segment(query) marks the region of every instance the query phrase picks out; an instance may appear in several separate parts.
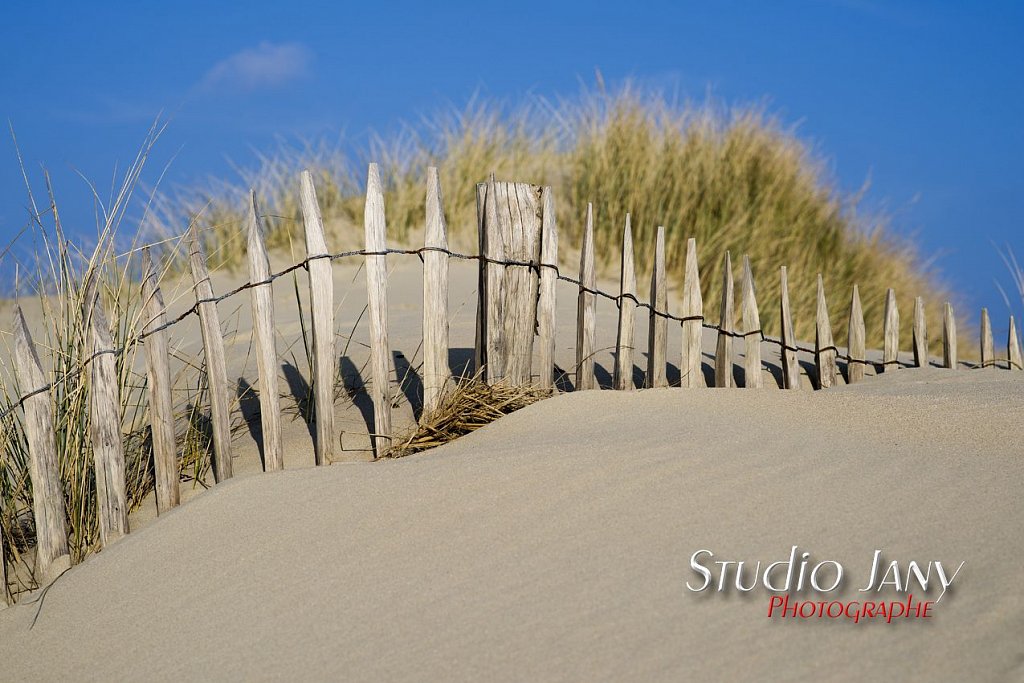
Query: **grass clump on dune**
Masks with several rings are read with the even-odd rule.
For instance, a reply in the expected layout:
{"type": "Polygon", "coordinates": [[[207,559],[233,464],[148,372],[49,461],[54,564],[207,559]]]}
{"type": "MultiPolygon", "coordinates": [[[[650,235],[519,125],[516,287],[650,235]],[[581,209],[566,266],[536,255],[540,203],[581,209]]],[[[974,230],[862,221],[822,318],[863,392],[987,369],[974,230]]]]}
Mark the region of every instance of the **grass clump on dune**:
{"type": "Polygon", "coordinates": [[[552,392],[529,386],[512,386],[504,384],[488,384],[477,377],[464,377],[443,395],[441,401],[433,411],[423,416],[416,428],[406,435],[395,438],[387,457],[397,458],[413,454],[443,445],[472,432],[502,417],[550,396],[552,392]]]}
{"type": "MultiPolygon", "coordinates": [[[[100,540],[93,450],[90,432],[90,392],[88,362],[93,356],[90,331],[92,304],[98,297],[108,319],[115,356],[125,458],[126,490],[129,511],[137,509],[154,486],[146,375],[142,365],[141,333],[146,322],[139,282],[141,255],[133,237],[127,245],[118,243],[117,230],[129,206],[144,162],[155,139],[154,133],[125,174],[123,184],[108,207],[97,200],[98,230],[94,248],[83,248],[65,234],[53,194],[41,210],[30,193],[32,224],[28,236],[35,237],[36,249],[30,260],[19,260],[12,251],[5,256],[16,264],[19,276],[17,304],[24,310],[35,346],[52,389],[47,392],[53,412],[57,457],[64,494],[69,547],[74,563],[98,549],[100,540]]],[[[34,588],[35,536],[29,458],[23,412],[18,403],[26,388],[19,386],[12,358],[13,340],[9,331],[1,335],[4,353],[0,353],[0,443],[0,528],[4,536],[12,592],[34,588]]],[[[176,440],[180,446],[179,465],[182,478],[202,482],[209,468],[210,437],[199,407],[205,404],[205,375],[190,359],[178,357],[181,368],[174,379],[175,385],[184,385],[185,400],[176,405],[176,440]]]]}
{"type": "MultiPolygon", "coordinates": [[[[608,274],[616,267],[625,215],[630,212],[640,275],[648,267],[657,225],[666,226],[668,269],[677,282],[681,280],[686,238],[697,238],[708,321],[717,322],[723,251],[730,250],[737,265],[742,254],[750,254],[766,333],[778,334],[778,266],[787,265],[796,332],[801,339],[813,339],[817,273],[823,273],[837,340],[845,340],[851,285],[859,283],[871,347],[881,345],[885,289],[895,288],[901,308],[909,313],[915,296],[924,296],[931,321],[941,320],[941,305],[948,297],[907,244],[886,234],[883,224],[857,214],[856,197],[840,195],[820,159],[792,131],[758,107],[727,110],[710,105],[674,106],[659,95],[627,88],[611,95],[601,90],[555,104],[539,100],[513,112],[478,101],[461,113],[442,115],[391,139],[379,139],[363,154],[346,154],[338,148],[315,146],[282,149],[267,157],[236,186],[222,183],[181,193],[166,203],[164,225],[178,225],[200,213],[212,251],[239,238],[241,199],[250,185],[263,197],[274,229],[269,242],[280,245],[302,241],[295,179],[300,168],[311,168],[317,179],[320,200],[336,249],[360,246],[363,205],[362,182],[367,158],[379,162],[385,175],[389,233],[394,242],[412,244],[422,239],[426,166],[439,166],[452,247],[473,253],[476,248],[475,184],[494,172],[500,177],[553,186],[555,193],[564,272],[573,273],[587,202],[595,205],[597,250],[608,274]]],[[[225,249],[225,264],[240,263],[241,249],[225,249]]],[[[904,333],[909,336],[911,315],[903,315],[904,333]]]]}

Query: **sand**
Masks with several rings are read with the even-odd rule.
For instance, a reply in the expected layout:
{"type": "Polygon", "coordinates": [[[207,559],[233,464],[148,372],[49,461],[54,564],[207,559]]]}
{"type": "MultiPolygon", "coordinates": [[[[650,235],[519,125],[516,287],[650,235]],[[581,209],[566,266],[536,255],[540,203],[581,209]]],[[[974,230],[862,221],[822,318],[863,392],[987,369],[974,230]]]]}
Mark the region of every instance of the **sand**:
{"type": "Polygon", "coordinates": [[[1024,372],[901,370],[852,386],[821,392],[671,389],[567,394],[525,409],[441,449],[396,461],[354,463],[237,478],[196,498],[64,574],[40,600],[0,612],[0,664],[5,679],[620,680],[952,680],[1019,680],[1024,673],[1021,507],[1024,372]],[[785,560],[792,545],[843,564],[851,577],[845,599],[857,599],[876,548],[893,560],[966,564],[929,619],[893,623],[767,619],[769,592],[693,594],[684,585],[699,578],[687,565],[694,551],[711,548],[719,559],[785,560]]]}

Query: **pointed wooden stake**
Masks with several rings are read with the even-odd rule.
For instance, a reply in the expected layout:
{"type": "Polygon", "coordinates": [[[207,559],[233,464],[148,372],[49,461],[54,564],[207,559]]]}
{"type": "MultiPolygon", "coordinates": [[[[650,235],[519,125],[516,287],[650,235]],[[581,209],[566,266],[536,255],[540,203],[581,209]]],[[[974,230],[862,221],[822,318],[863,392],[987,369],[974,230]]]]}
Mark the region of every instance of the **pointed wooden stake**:
{"type": "Polygon", "coordinates": [[[20,306],[16,306],[14,312],[14,361],[19,388],[27,397],[23,402],[25,415],[24,430],[29,452],[29,475],[32,486],[32,505],[36,536],[36,554],[35,577],[40,586],[46,586],[71,566],[66,526],[65,502],[56,447],[53,410],[45,376],[20,306]]]}
{"type": "Polygon", "coordinates": [[[614,373],[614,386],[616,390],[629,390],[634,388],[633,376],[633,353],[636,300],[636,279],[633,246],[629,213],[627,213],[623,235],[620,284],[618,327],[614,373]]]}
{"type": "Polygon", "coordinates": [[[745,356],[745,367],[744,386],[748,388],[763,388],[763,383],[761,365],[761,348],[762,334],[756,297],[756,292],[749,257],[744,255],[743,260],[742,311],[744,330],[745,356]]]}
{"type": "Polygon", "coordinates": [[[598,388],[594,373],[594,348],[596,333],[596,296],[594,292],[596,288],[596,274],[594,256],[594,228],[593,205],[588,202],[586,220],[580,259],[580,285],[578,297],[577,315],[576,362],[576,390],[586,390],[598,388]]]}
{"type": "Polygon", "coordinates": [[[723,276],[722,295],[715,361],[715,387],[730,388],[736,387],[733,374],[732,339],[734,331],[734,287],[730,252],[726,251],[723,263],[723,276]]]}
{"type": "Polygon", "coordinates": [[[449,344],[448,301],[449,279],[449,256],[446,252],[448,246],[442,196],[438,169],[430,166],[427,171],[425,247],[431,250],[424,252],[423,335],[424,362],[423,367],[424,402],[422,415],[428,415],[436,409],[450,382],[451,374],[448,362],[449,344]]]}
{"type": "Polygon", "coordinates": [[[161,328],[166,324],[166,310],[158,282],[159,278],[151,258],[149,248],[143,248],[143,264],[145,275],[142,288],[146,323],[144,330],[146,336],[144,344],[148,383],[148,390],[158,514],[162,514],[179,505],[180,499],[178,462],[177,461],[167,331],[161,328]]]}
{"type": "Polygon", "coordinates": [[[919,296],[915,298],[914,312],[913,339],[914,362],[916,367],[926,367],[928,364],[928,348],[925,309],[922,297],[919,296]]]}
{"type": "Polygon", "coordinates": [[[981,367],[993,367],[995,363],[994,354],[994,344],[990,320],[987,308],[982,308],[981,313],[981,335],[980,339],[981,351],[981,367]]]}
{"type": "Polygon", "coordinates": [[[263,443],[264,471],[275,471],[283,468],[283,453],[280,403],[278,385],[278,364],[275,339],[274,306],[268,255],[263,234],[263,224],[254,190],[250,195],[247,248],[251,283],[261,283],[250,289],[258,374],[260,411],[263,443]]]}
{"type": "Polygon", "coordinates": [[[486,270],[485,285],[486,298],[485,345],[485,378],[488,383],[495,383],[505,376],[505,359],[506,353],[504,335],[503,284],[505,266],[500,263],[505,257],[504,247],[498,227],[497,208],[499,201],[497,194],[498,186],[493,173],[486,187],[484,207],[484,217],[486,270]]]}
{"type": "Polygon", "coordinates": [[[206,363],[206,372],[211,404],[211,419],[213,435],[213,470],[215,482],[219,483],[232,476],[232,454],[231,443],[229,389],[227,383],[226,360],[218,312],[210,279],[205,255],[202,249],[197,227],[194,223],[190,229],[190,268],[192,275],[206,363]]]}
{"type": "Polygon", "coordinates": [[[882,372],[900,368],[898,361],[899,343],[899,313],[894,290],[889,287],[887,294],[885,308],[883,360],[882,372]]]}
{"type": "Polygon", "coordinates": [[[667,386],[667,341],[668,319],[654,312],[668,313],[665,255],[665,227],[659,226],[657,230],[652,272],[650,300],[652,307],[649,318],[649,334],[648,363],[646,379],[647,386],[655,388],[667,386]]]}
{"type": "Polygon", "coordinates": [[[335,437],[334,414],[334,376],[336,365],[334,350],[334,307],[332,265],[327,246],[321,213],[311,173],[305,169],[300,176],[300,202],[303,219],[308,266],[312,324],[313,382],[316,436],[314,447],[314,458],[317,465],[331,464],[333,458],[335,437]]]}
{"type": "Polygon", "coordinates": [[[541,196],[542,212],[539,284],[537,306],[537,327],[539,339],[538,362],[539,386],[543,389],[552,389],[554,382],[555,325],[556,291],[558,256],[558,242],[554,196],[551,187],[543,187],[541,196]]]}
{"type": "Polygon", "coordinates": [[[947,301],[944,308],[943,325],[943,345],[944,367],[951,369],[956,369],[958,364],[956,321],[952,305],[947,301]]]}
{"type": "Polygon", "coordinates": [[[864,378],[866,361],[866,330],[858,286],[854,283],[851,301],[848,328],[848,348],[849,362],[847,368],[847,381],[851,384],[859,381],[864,378]]]}
{"type": "Polygon", "coordinates": [[[1009,369],[1014,370],[1020,370],[1024,369],[1024,364],[1022,364],[1021,349],[1014,317],[1011,315],[1009,321],[1009,327],[1007,348],[1009,369]]]}
{"type": "Polygon", "coordinates": [[[90,435],[93,448],[97,501],[97,515],[99,523],[101,544],[105,547],[129,532],[125,461],[122,436],[120,391],[116,371],[113,342],[110,335],[108,323],[98,296],[92,296],[90,322],[91,335],[90,388],[90,435]]]}
{"type": "Polygon", "coordinates": [[[816,363],[820,389],[829,388],[837,384],[839,375],[836,360],[837,352],[834,344],[827,307],[822,277],[820,272],[817,277],[816,354],[816,363]]]}
{"type": "Polygon", "coordinates": [[[682,350],[680,370],[682,386],[693,388],[706,386],[702,369],[702,347],[703,307],[695,239],[690,237],[687,241],[682,309],[682,350]]]}
{"type": "Polygon", "coordinates": [[[390,392],[391,364],[388,330],[388,295],[386,257],[382,252],[386,252],[386,230],[384,196],[377,163],[370,163],[368,173],[364,218],[365,228],[365,250],[373,255],[365,256],[370,330],[371,396],[374,408],[374,432],[372,439],[376,457],[382,457],[390,448],[392,432],[392,421],[390,392]]]}
{"type": "Polygon", "coordinates": [[[781,353],[784,384],[784,389],[800,389],[800,371],[797,359],[797,351],[793,324],[790,309],[790,304],[788,291],[787,266],[782,266],[780,270],[781,296],[781,324],[783,349],[781,353]]]}

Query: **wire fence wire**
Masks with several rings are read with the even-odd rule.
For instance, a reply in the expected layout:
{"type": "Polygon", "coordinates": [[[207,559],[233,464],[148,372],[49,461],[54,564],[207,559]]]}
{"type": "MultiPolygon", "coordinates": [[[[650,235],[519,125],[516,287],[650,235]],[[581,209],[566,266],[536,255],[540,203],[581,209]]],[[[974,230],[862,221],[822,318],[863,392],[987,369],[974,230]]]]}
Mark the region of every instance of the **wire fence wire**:
{"type": "MultiPolygon", "coordinates": [[[[837,346],[817,348],[795,344],[785,344],[784,340],[766,335],[761,329],[739,332],[722,330],[720,326],[706,322],[704,316],[677,316],[661,310],[629,293],[614,295],[601,290],[587,287],[577,278],[563,274],[557,265],[532,261],[496,259],[479,254],[464,254],[445,248],[424,246],[412,249],[390,248],[378,251],[362,249],[323,254],[311,255],[259,281],[245,283],[218,296],[196,299],[195,303],[173,318],[158,326],[143,331],[119,347],[96,352],[86,358],[76,367],[49,383],[22,395],[6,409],[0,412],[0,420],[6,419],[29,398],[51,390],[84,371],[92,360],[103,354],[120,355],[152,335],[171,328],[193,315],[197,315],[200,304],[221,302],[249,289],[270,284],[276,280],[301,269],[307,270],[310,262],[323,259],[338,260],[354,257],[401,255],[422,257],[425,252],[438,252],[457,259],[507,267],[523,267],[532,269],[539,274],[542,267],[555,271],[557,280],[573,284],[581,291],[612,301],[619,307],[623,299],[632,300],[638,307],[649,310],[651,314],[680,323],[700,320],[702,327],[730,337],[744,339],[751,335],[759,335],[761,342],[777,345],[783,351],[811,353],[834,351],[838,359],[851,363],[870,365],[882,364],[841,353],[837,346]]],[[[895,360],[888,364],[899,364],[895,360]]]]}

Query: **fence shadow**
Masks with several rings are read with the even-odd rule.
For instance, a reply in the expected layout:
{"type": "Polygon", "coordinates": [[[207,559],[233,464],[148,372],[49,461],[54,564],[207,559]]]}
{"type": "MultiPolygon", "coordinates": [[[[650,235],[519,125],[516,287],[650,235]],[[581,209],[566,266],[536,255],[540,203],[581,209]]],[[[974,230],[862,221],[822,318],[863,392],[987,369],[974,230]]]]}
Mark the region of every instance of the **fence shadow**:
{"type": "Polygon", "coordinates": [[[373,402],[366,388],[365,382],[359,369],[348,356],[342,356],[339,361],[339,372],[345,394],[359,411],[367,427],[368,433],[373,434],[375,428],[373,402]]]}
{"type": "Polygon", "coordinates": [[[266,466],[260,404],[258,394],[253,386],[243,377],[239,377],[236,386],[236,395],[238,400],[240,412],[252,439],[256,444],[261,465],[264,470],[266,466]]]}
{"type": "Polygon", "coordinates": [[[448,365],[453,377],[457,380],[472,377],[474,372],[474,364],[475,348],[463,348],[450,348],[448,354],[448,365]]]}
{"type": "Polygon", "coordinates": [[[290,392],[299,414],[306,426],[311,438],[316,442],[316,436],[314,408],[311,387],[296,366],[288,361],[280,365],[290,392]]]}
{"type": "Polygon", "coordinates": [[[400,389],[405,396],[409,403],[416,421],[420,420],[423,410],[424,387],[421,377],[401,351],[395,350],[393,354],[394,365],[400,389]]]}

